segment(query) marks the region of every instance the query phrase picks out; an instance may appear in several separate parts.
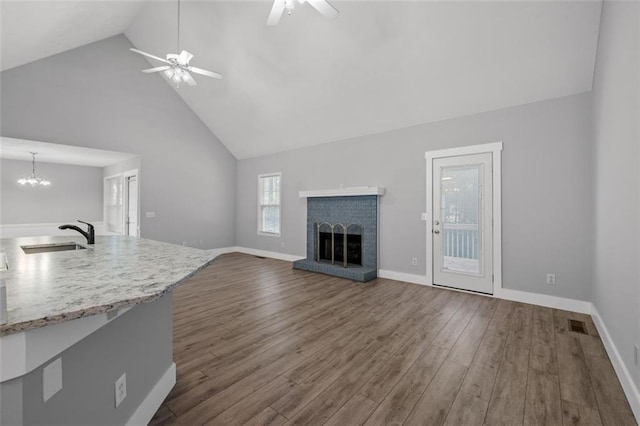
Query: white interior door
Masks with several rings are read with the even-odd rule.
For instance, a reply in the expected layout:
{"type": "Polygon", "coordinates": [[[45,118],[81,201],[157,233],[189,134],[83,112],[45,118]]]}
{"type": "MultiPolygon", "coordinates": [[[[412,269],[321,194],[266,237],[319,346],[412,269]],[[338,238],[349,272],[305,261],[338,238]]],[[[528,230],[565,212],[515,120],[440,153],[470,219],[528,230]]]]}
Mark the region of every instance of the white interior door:
{"type": "Polygon", "coordinates": [[[127,208],[126,231],[127,235],[132,236],[138,236],[138,187],[137,176],[127,176],[127,208]]]}
{"type": "Polygon", "coordinates": [[[479,292],[493,294],[493,258],[492,153],[484,153],[438,158],[434,158],[433,163],[432,193],[433,197],[432,227],[433,261],[433,284],[479,292]]]}

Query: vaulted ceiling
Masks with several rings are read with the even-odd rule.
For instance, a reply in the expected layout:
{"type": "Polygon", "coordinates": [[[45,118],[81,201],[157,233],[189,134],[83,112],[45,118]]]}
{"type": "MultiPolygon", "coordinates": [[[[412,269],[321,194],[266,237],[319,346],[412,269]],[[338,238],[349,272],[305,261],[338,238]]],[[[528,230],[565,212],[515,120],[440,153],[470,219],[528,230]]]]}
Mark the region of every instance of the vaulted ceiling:
{"type": "MultiPolygon", "coordinates": [[[[223,81],[196,76],[197,87],[182,85],[175,91],[238,159],[247,158],[547,99],[591,90],[601,9],[601,1],[490,1],[333,1],[341,13],[336,20],[327,20],[306,4],[298,5],[291,16],[284,16],[277,27],[265,26],[272,2],[182,0],[181,47],[196,55],[190,64],[224,74],[223,81]]],[[[162,56],[176,52],[177,3],[173,1],[87,1],[61,2],[1,1],[1,57],[3,70],[123,32],[137,48],[162,56]]]]}

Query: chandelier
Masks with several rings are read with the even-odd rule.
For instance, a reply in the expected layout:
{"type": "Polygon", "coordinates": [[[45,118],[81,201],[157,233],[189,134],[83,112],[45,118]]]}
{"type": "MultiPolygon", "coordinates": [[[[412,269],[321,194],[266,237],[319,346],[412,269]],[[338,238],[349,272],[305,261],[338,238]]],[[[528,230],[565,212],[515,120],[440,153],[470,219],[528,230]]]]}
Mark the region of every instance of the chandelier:
{"type": "Polygon", "coordinates": [[[17,181],[19,184],[24,185],[29,184],[33,187],[37,186],[35,185],[47,186],[51,185],[51,182],[45,178],[37,177],[35,167],[35,160],[36,152],[31,152],[32,158],[32,174],[28,177],[23,177],[17,181]]]}

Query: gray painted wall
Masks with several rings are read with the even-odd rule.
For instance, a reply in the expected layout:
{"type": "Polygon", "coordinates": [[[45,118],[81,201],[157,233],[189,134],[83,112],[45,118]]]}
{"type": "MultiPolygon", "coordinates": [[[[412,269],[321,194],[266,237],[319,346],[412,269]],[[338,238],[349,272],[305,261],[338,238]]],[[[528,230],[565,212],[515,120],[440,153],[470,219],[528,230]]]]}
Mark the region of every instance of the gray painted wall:
{"type": "Polygon", "coordinates": [[[46,176],[53,184],[47,187],[32,187],[28,185],[22,186],[16,182],[20,177],[31,173],[32,165],[30,161],[24,161],[1,159],[0,164],[0,191],[2,195],[0,202],[0,224],[53,223],[69,223],[81,219],[94,222],[101,222],[103,217],[103,168],[36,162],[36,168],[37,175],[46,176]]]}
{"type": "Polygon", "coordinates": [[[425,151],[499,141],[503,141],[503,283],[508,288],[590,301],[593,249],[593,188],[590,125],[590,95],[588,93],[393,131],[238,162],[237,183],[237,245],[247,247],[305,256],[305,240],[306,200],[298,197],[298,190],[338,188],[341,183],[347,186],[378,185],[388,188],[380,204],[380,269],[424,275],[426,254],[425,225],[419,215],[425,210],[426,174],[425,151]],[[278,238],[257,235],[257,174],[282,171],[282,236],[278,238]],[[545,284],[546,272],[557,273],[557,285],[553,287],[545,284]],[[412,257],[418,258],[419,266],[411,266],[412,257]]]}
{"type": "MultiPolygon", "coordinates": [[[[132,45],[122,34],[47,58],[5,71],[0,74],[2,136],[134,153],[139,155],[144,168],[144,175],[140,182],[141,208],[141,237],[208,248],[235,246],[235,159],[159,75],[148,75],[139,71],[150,66],[144,58],[128,50],[132,45]],[[155,212],[157,217],[147,219],[144,214],[147,210],[155,212]]],[[[205,84],[193,88],[185,86],[179,90],[206,90],[205,84]]]]}
{"type": "Polygon", "coordinates": [[[640,256],[640,175],[639,169],[640,113],[640,55],[640,26],[639,22],[640,6],[637,2],[612,2],[606,1],[604,5],[595,74],[593,94],[593,134],[595,146],[595,192],[595,264],[593,301],[630,373],[635,381],[636,386],[640,387],[640,369],[634,365],[633,344],[640,346],[640,272],[638,268],[640,256]]]}
{"type": "Polygon", "coordinates": [[[172,297],[170,293],[156,301],[136,306],[54,358],[62,357],[62,378],[63,388],[46,402],[43,401],[42,384],[43,369],[49,362],[24,376],[2,384],[0,391],[3,401],[0,423],[4,425],[18,424],[31,425],[124,425],[172,363],[172,297]],[[115,407],[114,384],[123,373],[126,373],[127,396],[118,408],[115,407]],[[21,417],[23,422],[12,423],[21,417]]]}

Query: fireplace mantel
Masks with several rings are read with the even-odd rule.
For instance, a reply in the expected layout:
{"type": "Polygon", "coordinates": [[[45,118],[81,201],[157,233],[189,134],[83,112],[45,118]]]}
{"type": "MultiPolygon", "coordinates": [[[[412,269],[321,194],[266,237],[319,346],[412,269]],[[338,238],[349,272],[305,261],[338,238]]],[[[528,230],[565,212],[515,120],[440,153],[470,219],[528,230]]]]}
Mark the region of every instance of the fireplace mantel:
{"type": "Polygon", "coordinates": [[[299,191],[299,197],[303,198],[324,197],[356,196],[362,196],[373,195],[382,196],[385,191],[385,187],[374,186],[372,187],[366,186],[360,187],[350,187],[334,189],[318,190],[313,190],[299,191]]]}

